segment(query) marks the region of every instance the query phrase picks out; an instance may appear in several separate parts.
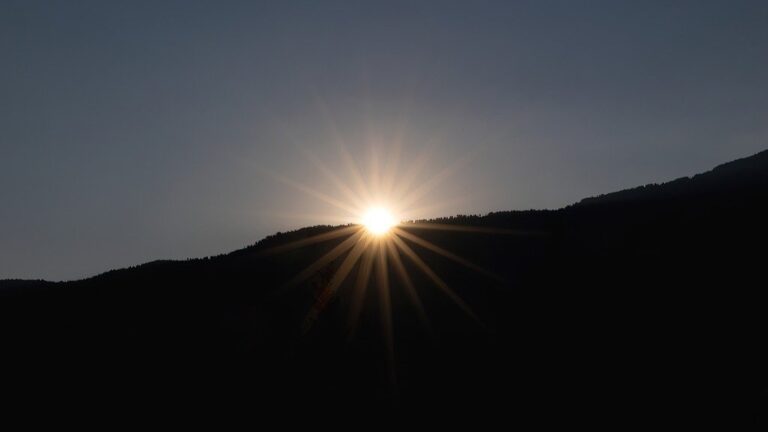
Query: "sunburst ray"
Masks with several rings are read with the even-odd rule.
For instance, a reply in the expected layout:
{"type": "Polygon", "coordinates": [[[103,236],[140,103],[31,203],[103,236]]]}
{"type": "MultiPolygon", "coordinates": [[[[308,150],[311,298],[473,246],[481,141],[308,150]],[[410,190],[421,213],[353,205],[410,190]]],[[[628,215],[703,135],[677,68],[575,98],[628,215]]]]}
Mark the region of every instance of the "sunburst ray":
{"type": "Polygon", "coordinates": [[[375,257],[374,249],[369,246],[364,253],[365,255],[360,264],[350,300],[347,329],[348,335],[347,340],[351,340],[354,335],[362,309],[371,275],[375,257]]]}
{"type": "MultiPolygon", "coordinates": [[[[266,254],[283,252],[327,241],[335,241],[334,245],[287,283],[285,287],[296,286],[319,274],[323,282],[303,322],[303,332],[309,331],[331,300],[338,295],[350,295],[340,303],[346,307],[341,311],[346,315],[346,339],[350,342],[357,331],[363,311],[367,311],[368,289],[375,286],[378,312],[382,339],[385,346],[388,377],[395,392],[395,323],[399,323],[393,315],[394,299],[399,297],[392,289],[403,289],[404,301],[410,305],[428,336],[432,335],[431,324],[410,269],[414,267],[465,315],[486,329],[479,317],[461,297],[419,255],[413,248],[425,250],[494,279],[499,279],[478,265],[419,236],[418,230],[438,230],[476,233],[532,235],[530,232],[423,222],[401,222],[409,211],[413,216],[433,208],[440,203],[425,203],[424,198],[470,159],[465,157],[441,169],[437,174],[421,181],[424,168],[435,156],[432,152],[423,152],[416,158],[409,157],[404,175],[396,175],[406,157],[401,134],[387,144],[390,154],[380,154],[379,150],[384,148],[378,137],[367,140],[371,146],[368,160],[361,164],[348,150],[339,134],[333,138],[340,154],[337,162],[350,179],[345,182],[339,172],[310,152],[304,152],[308,159],[334,189],[333,193],[275,175],[282,182],[342,211],[355,222],[363,225],[346,226],[269,249],[266,254]],[[354,274],[354,282],[345,283],[354,274]]],[[[334,134],[338,132],[331,122],[334,134]]]]}
{"type": "Polygon", "coordinates": [[[360,230],[359,226],[349,226],[347,227],[340,228],[324,233],[315,235],[304,239],[298,240],[270,248],[267,249],[261,252],[262,255],[269,255],[276,254],[303,247],[313,244],[327,241],[347,235],[351,235],[360,230]]]}
{"type": "Polygon", "coordinates": [[[400,250],[429,278],[436,286],[466,314],[476,321],[482,326],[485,327],[479,318],[463,300],[416,254],[403,240],[393,234],[392,239],[400,250]]]}
{"type": "Polygon", "coordinates": [[[366,201],[373,201],[374,197],[372,196],[370,191],[366,186],[366,182],[361,173],[357,163],[342,142],[337,142],[337,147],[341,155],[341,157],[357,189],[358,194],[366,201]]]}
{"type": "Polygon", "coordinates": [[[377,256],[376,276],[379,295],[380,316],[382,328],[382,332],[386,348],[388,372],[388,377],[393,390],[395,389],[396,382],[395,371],[395,362],[394,343],[391,300],[388,275],[387,256],[384,245],[385,239],[375,244],[377,256]]]}
{"type": "Polygon", "coordinates": [[[393,229],[395,234],[407,239],[420,246],[454,261],[466,267],[476,271],[492,279],[499,281],[501,280],[498,276],[487,270],[469,261],[434,244],[402,229],[395,227],[393,229]]]}
{"type": "Polygon", "coordinates": [[[312,306],[305,320],[303,327],[303,332],[306,333],[330,300],[335,294],[339,287],[344,281],[370,243],[370,239],[365,237],[358,240],[333,275],[329,283],[325,286],[312,306]]]}
{"type": "Polygon", "coordinates": [[[420,321],[424,327],[427,334],[432,335],[431,323],[430,323],[420,298],[413,282],[406,270],[399,253],[392,240],[388,240],[386,244],[389,256],[395,270],[404,286],[407,296],[417,312],[420,321]]]}
{"type": "Polygon", "coordinates": [[[341,210],[354,215],[358,210],[342,201],[321,192],[315,190],[301,183],[276,175],[275,177],[280,181],[290,186],[291,186],[304,193],[336,207],[341,210]]]}
{"type": "Polygon", "coordinates": [[[348,186],[329,168],[318,158],[308,150],[305,154],[312,164],[322,172],[333,184],[352,204],[358,208],[362,208],[365,207],[365,203],[359,193],[357,193],[348,186]]]}
{"type": "Polygon", "coordinates": [[[321,269],[350,249],[359,241],[364,234],[363,230],[358,230],[357,232],[325,254],[302,271],[285,285],[284,288],[290,288],[300,284],[309,278],[321,269]]]}

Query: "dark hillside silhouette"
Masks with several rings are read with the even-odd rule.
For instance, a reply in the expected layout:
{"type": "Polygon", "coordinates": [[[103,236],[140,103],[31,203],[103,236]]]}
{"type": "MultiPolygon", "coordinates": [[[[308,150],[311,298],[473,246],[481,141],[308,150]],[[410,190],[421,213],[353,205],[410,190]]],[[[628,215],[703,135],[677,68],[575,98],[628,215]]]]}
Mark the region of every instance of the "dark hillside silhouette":
{"type": "Polygon", "coordinates": [[[239,413],[291,413],[285,421],[337,422],[326,417],[349,413],[394,416],[425,416],[433,421],[496,419],[514,425],[559,426],[577,424],[612,426],[722,424],[760,427],[768,398],[768,359],[763,353],[768,334],[768,319],[765,275],[768,239],[768,155],[768,150],[695,176],[589,198],[560,210],[495,212],[484,216],[459,216],[429,222],[469,227],[473,230],[436,230],[405,224],[404,229],[483,268],[480,273],[411,242],[422,258],[475,311],[479,322],[463,313],[417,269],[405,262],[430,323],[425,328],[396,275],[391,273],[394,347],[391,361],[381,334],[379,308],[374,295],[367,296],[354,334],[347,327],[349,281],[330,299],[310,327],[303,327],[309,309],[341,261],[336,259],[299,286],[286,287],[287,282],[344,237],[272,254],[280,246],[338,228],[323,225],[271,236],[247,248],[224,255],[184,261],[158,261],[73,282],[0,281],[0,327],[5,379],[1,391],[14,402],[42,407],[87,406],[96,411],[134,414],[220,407],[239,413]]]}

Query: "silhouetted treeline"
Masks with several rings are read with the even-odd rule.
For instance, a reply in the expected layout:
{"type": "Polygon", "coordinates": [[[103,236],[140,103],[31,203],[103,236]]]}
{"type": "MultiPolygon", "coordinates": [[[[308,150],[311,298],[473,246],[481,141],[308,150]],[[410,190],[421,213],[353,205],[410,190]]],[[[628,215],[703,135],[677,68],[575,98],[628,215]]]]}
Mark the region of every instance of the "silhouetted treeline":
{"type": "Polygon", "coordinates": [[[399,276],[390,269],[394,363],[389,363],[376,288],[369,287],[354,334],[347,326],[354,270],[306,333],[301,326],[318,295],[317,286],[325,284],[343,259],[342,255],[299,286],[287,283],[345,237],[272,254],[276,247],[338,229],[325,225],[271,236],[247,248],[224,255],[184,261],[158,261],[69,283],[1,281],[0,322],[6,377],[2,391],[14,401],[41,407],[80,405],[125,416],[182,406],[187,412],[215,407],[250,415],[287,413],[283,420],[335,424],[349,415],[365,414],[369,425],[383,418],[427,417],[431,423],[461,419],[524,427],[603,426],[614,428],[719,426],[739,429],[765,427],[767,313],[764,274],[768,233],[768,151],[699,175],[590,198],[560,210],[495,212],[484,216],[462,215],[429,222],[488,229],[439,231],[405,223],[402,228],[485,269],[483,274],[405,240],[467,304],[480,320],[467,315],[436,287],[424,272],[403,258],[430,325],[425,327],[399,276]]]}

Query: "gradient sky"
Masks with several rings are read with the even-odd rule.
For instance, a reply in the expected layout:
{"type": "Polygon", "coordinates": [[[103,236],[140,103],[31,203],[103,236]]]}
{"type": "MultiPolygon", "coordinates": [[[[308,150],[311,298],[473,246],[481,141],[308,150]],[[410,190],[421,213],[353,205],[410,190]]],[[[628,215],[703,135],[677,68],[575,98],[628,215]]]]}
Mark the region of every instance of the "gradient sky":
{"type": "Polygon", "coordinates": [[[241,248],[273,232],[343,220],[343,213],[290,185],[297,181],[334,196],[335,188],[312,161],[315,157],[342,178],[349,174],[339,154],[340,141],[368,175],[372,158],[387,160],[399,145],[405,167],[424,154],[428,163],[419,171],[415,185],[460,162],[423,200],[422,217],[528,208],[559,208],[583,197],[692,174],[768,147],[768,2],[764,1],[431,1],[331,2],[62,1],[2,0],[0,10],[0,277],[71,279],[156,259],[207,256],[241,248]]]}

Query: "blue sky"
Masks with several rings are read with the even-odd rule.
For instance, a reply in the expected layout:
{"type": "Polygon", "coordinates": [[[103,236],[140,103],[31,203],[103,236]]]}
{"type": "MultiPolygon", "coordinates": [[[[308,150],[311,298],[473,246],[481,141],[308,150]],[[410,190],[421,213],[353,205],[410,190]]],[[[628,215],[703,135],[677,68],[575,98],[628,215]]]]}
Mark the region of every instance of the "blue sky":
{"type": "Polygon", "coordinates": [[[410,185],[413,189],[439,176],[413,216],[428,217],[499,210],[560,207],[583,197],[695,173],[768,148],[768,3],[759,1],[572,1],[266,2],[190,1],[114,2],[108,1],[46,2],[2,1],[0,12],[0,277],[72,279],[155,259],[207,256],[239,248],[277,231],[346,220],[345,212],[295,187],[298,183],[337,197],[338,189],[314,160],[318,160],[344,182],[355,182],[339,149],[342,144],[366,178],[376,171],[370,160],[401,160],[390,175],[401,179],[421,156],[427,156],[410,185]]]}

